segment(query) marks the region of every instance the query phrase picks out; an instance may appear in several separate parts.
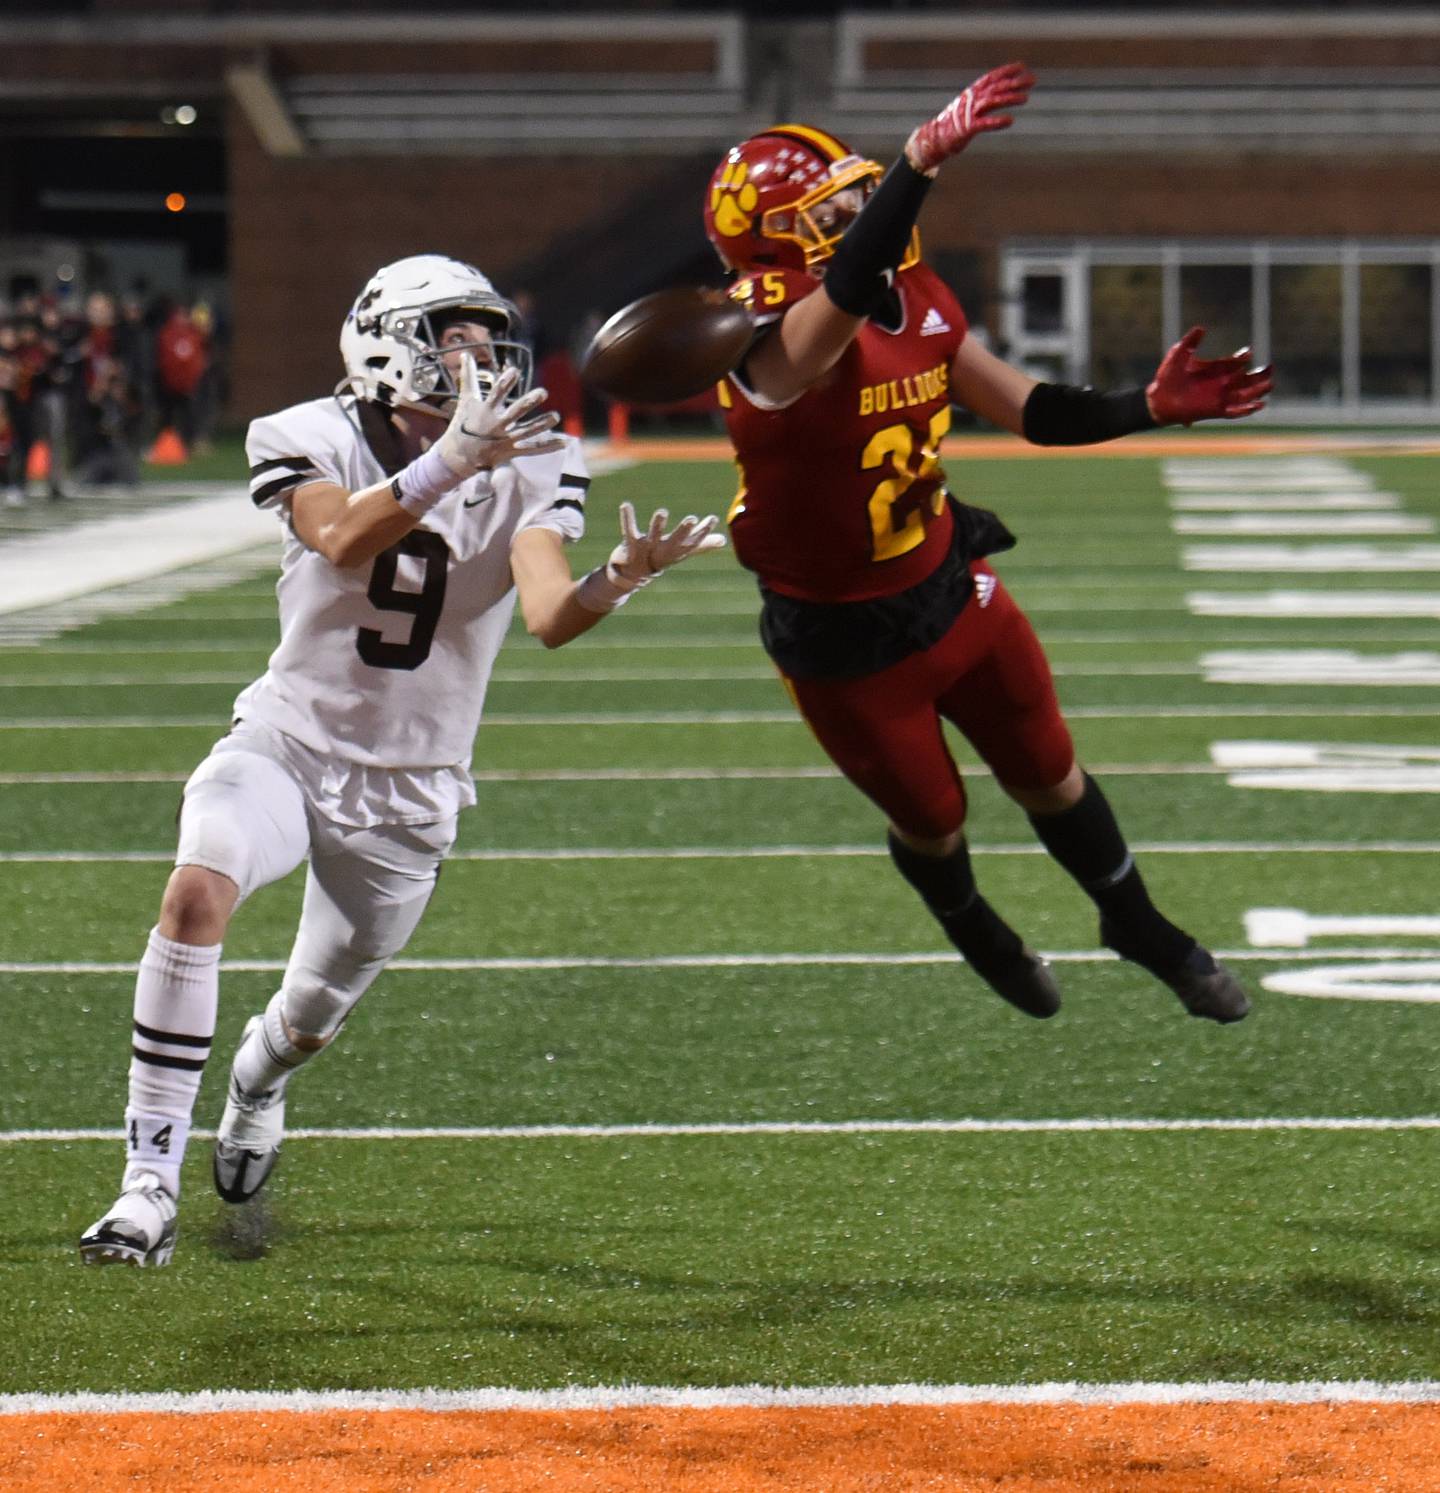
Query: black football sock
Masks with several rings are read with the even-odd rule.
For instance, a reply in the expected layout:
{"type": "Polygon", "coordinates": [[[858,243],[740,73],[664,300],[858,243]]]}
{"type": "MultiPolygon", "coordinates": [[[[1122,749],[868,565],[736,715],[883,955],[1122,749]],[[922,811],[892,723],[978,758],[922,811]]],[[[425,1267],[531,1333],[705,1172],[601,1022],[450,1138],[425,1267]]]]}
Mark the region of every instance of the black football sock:
{"type": "Polygon", "coordinates": [[[1172,972],[1196,947],[1194,939],[1163,916],[1153,904],[1109,804],[1096,781],[1086,773],[1084,793],[1073,806],[1057,814],[1028,816],[1036,834],[1051,856],[1079,883],[1100,909],[1103,941],[1124,957],[1157,974],[1172,972]]]}
{"type": "Polygon", "coordinates": [[[976,887],[967,845],[963,838],[956,850],[946,857],[928,856],[909,848],[891,832],[887,837],[890,856],[902,876],[915,889],[960,952],[979,970],[992,966],[996,960],[1008,960],[1022,953],[1022,941],[987,903],[976,887]]]}

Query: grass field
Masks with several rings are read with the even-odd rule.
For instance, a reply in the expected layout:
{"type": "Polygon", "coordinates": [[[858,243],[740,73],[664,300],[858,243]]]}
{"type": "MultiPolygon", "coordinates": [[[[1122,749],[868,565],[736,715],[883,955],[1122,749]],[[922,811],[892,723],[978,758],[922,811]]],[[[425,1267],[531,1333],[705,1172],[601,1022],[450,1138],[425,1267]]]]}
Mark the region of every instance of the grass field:
{"type": "MultiPolygon", "coordinates": [[[[1287,494],[1314,517],[1317,493],[1395,495],[1386,512],[1440,520],[1432,458],[1377,453],[1305,457],[966,460],[962,441],[948,462],[964,497],[1001,511],[1022,542],[997,565],[1046,641],[1083,759],[1108,787],[1160,904],[1231,961],[1257,997],[1253,1017],[1227,1030],[1187,1018],[1169,992],[1098,951],[1091,905],[1036,848],[1023,816],[972,766],[970,826],[982,887],[1031,942],[1055,959],[1066,1008],[1043,1026],[1007,1008],[965,971],[883,857],[878,813],[830,772],[757,648],[754,586],[727,554],[684,566],[587,639],[549,655],[518,632],[500,659],[475,757],[480,794],[425,924],[331,1051],[291,1087],[292,1137],[262,1207],[230,1211],[210,1193],[207,1140],[191,1144],[175,1264],[161,1272],[83,1270],[73,1242],[114,1194],[132,976],[167,873],[178,790],[276,637],[271,574],[0,650],[0,1009],[5,1021],[0,1394],[768,1385],[773,1387],[1439,1380],[1436,1034],[1440,563],[1427,536],[1176,534],[1199,493],[1287,494]],[[1314,776],[1311,787],[1234,786],[1214,747],[1256,742],[1314,776]],[[1184,569],[1191,547],[1343,545],[1347,552],[1184,569]],[[1270,907],[1338,921],[1273,946],[1245,915],[1270,907]],[[1200,592],[1241,613],[1263,593],[1304,592],[1292,615],[1201,615],[1200,592]],[[1318,616],[1345,596],[1378,593],[1377,616],[1318,616]],[[1341,992],[1336,1000],[1266,990],[1274,977],[1341,992]],[[1215,682],[1221,653],[1242,658],[1240,682],[1215,682]]],[[[273,990],[298,908],[299,876],[255,896],[231,930],[216,1046],[196,1124],[214,1125],[239,1027],[273,990]]],[[[580,566],[609,550],[617,502],[723,511],[733,480],[724,462],[644,462],[596,480],[580,566]]]]}

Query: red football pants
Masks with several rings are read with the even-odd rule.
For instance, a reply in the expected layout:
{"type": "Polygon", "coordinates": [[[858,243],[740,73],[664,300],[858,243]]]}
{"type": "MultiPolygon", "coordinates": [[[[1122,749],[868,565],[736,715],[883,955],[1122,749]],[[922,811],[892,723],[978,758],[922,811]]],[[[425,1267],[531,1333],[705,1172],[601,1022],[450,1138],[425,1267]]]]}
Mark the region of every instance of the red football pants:
{"type": "MultiPolygon", "coordinates": [[[[916,837],[943,838],[959,828],[965,820],[966,798],[958,767],[943,737],[942,718],[956,725],[1002,785],[1032,789],[1053,787],[1065,778],[1074,763],[1074,746],[1058,705],[1048,662],[1027,618],[997,578],[985,605],[980,587],[949,631],[937,644],[879,672],[848,680],[786,680],[792,696],[823,748],[848,779],[870,797],[899,829],[916,837]]],[[[976,577],[994,575],[983,561],[971,565],[976,577]]]]}

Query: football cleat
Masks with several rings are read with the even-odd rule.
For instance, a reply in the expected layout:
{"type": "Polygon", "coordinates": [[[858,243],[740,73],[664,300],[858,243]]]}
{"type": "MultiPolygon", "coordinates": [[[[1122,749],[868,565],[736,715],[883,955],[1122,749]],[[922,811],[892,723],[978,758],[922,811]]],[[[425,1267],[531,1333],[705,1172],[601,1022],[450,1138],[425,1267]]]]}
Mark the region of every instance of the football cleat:
{"type": "Polygon", "coordinates": [[[1017,953],[996,957],[975,958],[967,953],[966,961],[985,982],[1006,1001],[1028,1015],[1041,1019],[1049,1018],[1060,1010],[1061,994],[1048,963],[1028,947],[1022,946],[1017,953]]]}
{"type": "Polygon", "coordinates": [[[126,1264],[139,1267],[167,1265],[171,1258],[178,1230],[176,1200],[162,1185],[157,1174],[146,1172],[137,1175],[109,1211],[83,1234],[79,1242],[79,1249],[85,1264],[126,1264]]]}
{"type": "Polygon", "coordinates": [[[1150,960],[1136,958],[1134,953],[1125,951],[1111,928],[1102,920],[1100,928],[1101,941],[1124,958],[1141,965],[1175,993],[1189,1014],[1225,1024],[1242,1020],[1251,1010],[1251,1002],[1235,976],[1206,949],[1195,942],[1179,964],[1163,967],[1150,960]]]}
{"type": "MultiPolygon", "coordinates": [[[[262,1094],[250,1094],[239,1086],[232,1068],[224,1112],[217,1132],[213,1155],[213,1175],[216,1191],[223,1200],[235,1204],[245,1203],[262,1188],[276,1164],[284,1132],[284,1085],[279,1085],[262,1094]]],[[[257,1015],[246,1022],[241,1047],[264,1018],[257,1015]]]]}
{"type": "Polygon", "coordinates": [[[999,916],[982,895],[976,892],[961,913],[940,918],[941,925],[968,965],[1002,998],[1029,1016],[1045,1020],[1060,1010],[1061,994],[1048,964],[1023,943],[1013,929],[999,916]]]}
{"type": "Polygon", "coordinates": [[[1161,978],[1175,993],[1190,1014],[1223,1023],[1239,1021],[1250,1012],[1251,1002],[1243,989],[1230,971],[1198,944],[1182,965],[1161,978]]]}

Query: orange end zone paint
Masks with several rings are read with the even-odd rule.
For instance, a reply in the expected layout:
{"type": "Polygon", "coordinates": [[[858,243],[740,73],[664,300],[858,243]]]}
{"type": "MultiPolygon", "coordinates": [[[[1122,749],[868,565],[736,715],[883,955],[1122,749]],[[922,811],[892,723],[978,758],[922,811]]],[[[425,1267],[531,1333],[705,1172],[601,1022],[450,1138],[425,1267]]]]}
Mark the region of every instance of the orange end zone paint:
{"type": "Polygon", "coordinates": [[[20,1414],[0,1417],[0,1484],[10,1493],[54,1493],[134,1487],[152,1493],[222,1490],[226,1493],[529,1493],[603,1489],[607,1493],[749,1493],[799,1489],[810,1493],[900,1493],[923,1489],[981,1493],[1376,1493],[1436,1493],[1440,1488],[1440,1404],[1355,1404],[1008,1405],[884,1406],[789,1409],[643,1409],[564,1411],[231,1412],[214,1414],[20,1414]]]}

